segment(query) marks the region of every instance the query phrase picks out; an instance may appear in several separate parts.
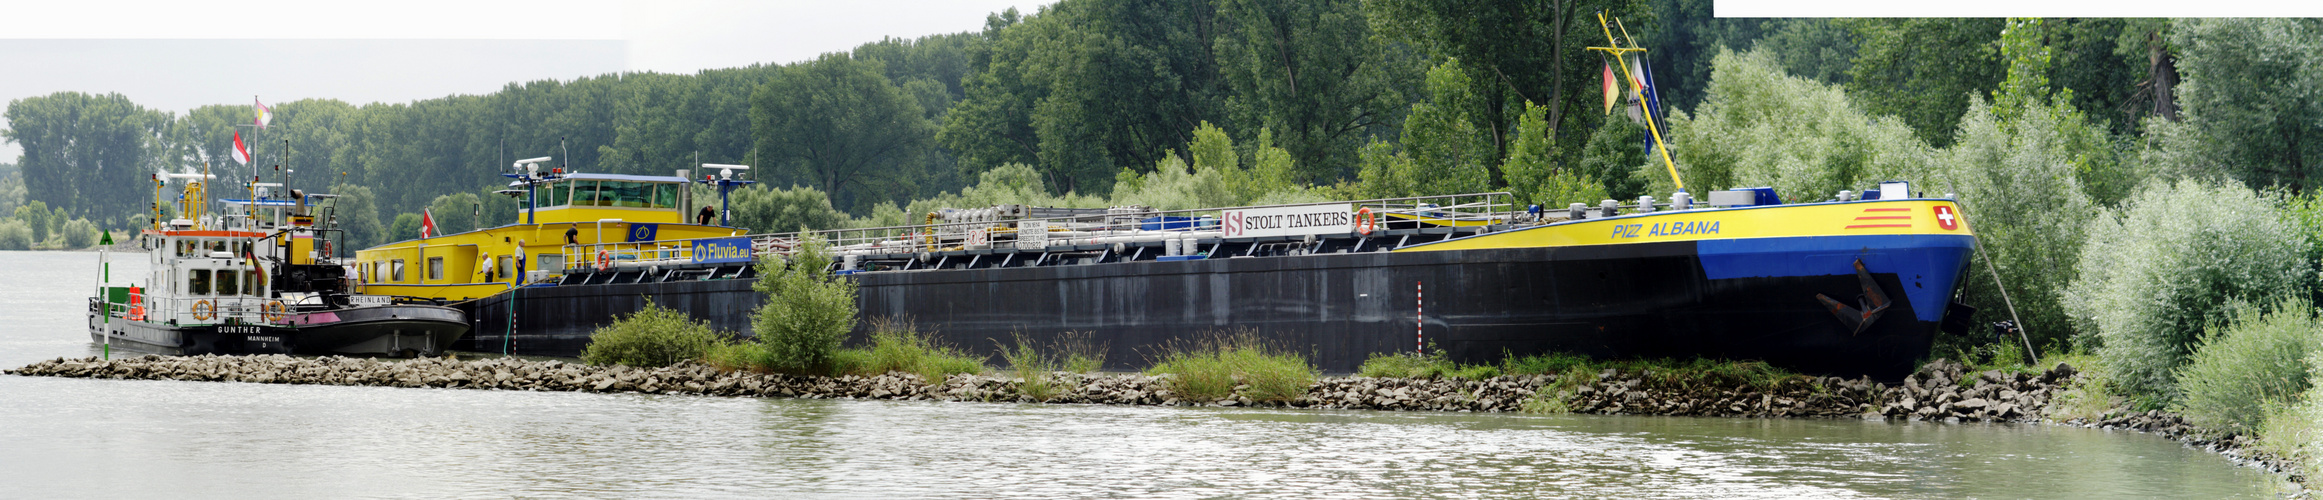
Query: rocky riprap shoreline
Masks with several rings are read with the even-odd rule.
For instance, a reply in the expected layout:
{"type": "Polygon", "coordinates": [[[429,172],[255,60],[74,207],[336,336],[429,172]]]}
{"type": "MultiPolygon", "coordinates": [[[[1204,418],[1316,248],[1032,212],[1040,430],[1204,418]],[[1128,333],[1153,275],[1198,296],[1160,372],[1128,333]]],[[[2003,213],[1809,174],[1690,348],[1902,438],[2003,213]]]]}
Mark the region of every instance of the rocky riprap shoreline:
{"type": "MultiPolygon", "coordinates": [[[[1246,406],[1327,409],[1514,412],[1555,400],[1553,407],[1576,413],[1667,416],[1864,418],[1956,422],[2041,421],[2052,400],[2077,373],[2064,363],[2042,373],[1975,372],[1951,360],[1932,361],[1896,385],[1833,377],[1791,377],[1767,384],[1684,373],[1607,369],[1565,381],[1555,375],[1502,376],[1482,380],[1327,377],[1292,401],[1254,401],[1242,395],[1214,400],[1185,399],[1168,388],[1168,375],[1051,373],[1043,400],[1027,395],[1019,378],[989,375],[954,375],[938,383],[926,383],[916,374],[826,377],[727,371],[692,363],[660,368],[585,365],[552,360],[427,358],[404,361],[341,357],[245,356],[145,356],[117,359],[53,359],[6,371],[9,375],[298,384],[802,398],[1025,402],[1194,406],[1246,406]]],[[[2095,420],[2066,420],[2063,424],[2155,433],[2281,473],[2296,469],[2252,451],[2248,437],[2214,435],[2161,412],[2122,413],[2095,420]]]]}
{"type": "Polygon", "coordinates": [[[1744,383],[1714,384],[1664,373],[1605,370],[1565,382],[1555,375],[1502,376],[1482,380],[1324,377],[1302,397],[1289,401],[1254,401],[1246,396],[1199,400],[1183,397],[1169,389],[1167,375],[1051,373],[1047,397],[1035,402],[1015,376],[954,375],[939,383],[925,383],[919,375],[895,372],[883,375],[827,377],[724,371],[696,363],[657,368],[586,365],[553,360],[428,358],[404,361],[341,357],[245,356],[148,356],[108,360],[58,358],[7,371],[19,375],[95,378],[622,393],[627,392],[724,396],[1034,402],[1101,404],[1252,406],[1334,409],[1519,412],[1543,390],[1562,395],[1563,407],[1575,413],[1747,417],[1852,417],[1881,413],[1892,417],[1965,421],[2029,420],[2036,417],[2071,368],[2064,366],[2037,377],[1991,372],[1963,377],[1960,365],[1939,360],[1897,386],[1833,377],[1793,377],[1763,388],[1744,383]]]}

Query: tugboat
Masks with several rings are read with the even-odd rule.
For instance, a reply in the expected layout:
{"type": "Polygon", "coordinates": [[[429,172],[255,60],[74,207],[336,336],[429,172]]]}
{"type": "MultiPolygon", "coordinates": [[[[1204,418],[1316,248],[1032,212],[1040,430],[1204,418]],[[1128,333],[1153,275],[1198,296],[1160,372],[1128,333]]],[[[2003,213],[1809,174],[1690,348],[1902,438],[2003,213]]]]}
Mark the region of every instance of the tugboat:
{"type": "MultiPolygon", "coordinates": [[[[155,173],[156,221],[160,221],[163,191],[170,182],[184,180],[185,187],[170,204],[180,216],[142,231],[138,241],[148,253],[152,270],[145,285],[110,286],[109,249],[100,251],[106,285],[90,303],[91,338],[109,350],[116,343],[133,350],[166,354],[340,354],[409,356],[437,354],[470,329],[458,309],[385,297],[350,294],[347,268],[332,258],[333,219],[326,210],[320,228],[306,201],[332,197],[286,189],[287,199],[268,196],[278,183],[251,183],[249,199],[221,199],[225,214],[203,214],[211,173],[155,173]]],[[[101,244],[112,245],[109,234],[101,244]]]]}
{"type": "Polygon", "coordinates": [[[469,330],[465,315],[456,309],[415,300],[384,296],[350,294],[352,275],[335,255],[332,235],[339,233],[330,207],[318,216],[309,212],[307,200],[336,198],[327,194],[306,194],[292,189],[291,200],[256,198],[249,200],[223,200],[227,204],[253,210],[262,207],[274,207],[287,223],[277,236],[282,253],[270,267],[274,294],[288,306],[278,323],[299,329],[301,341],[295,350],[301,354],[380,355],[408,357],[437,355],[469,330]]]}
{"type": "MultiPolygon", "coordinates": [[[[292,354],[299,340],[296,329],[277,323],[288,310],[267,285],[269,276],[253,256],[269,235],[243,220],[229,225],[229,219],[202,215],[207,181],[216,178],[209,173],[156,173],[152,178],[155,188],[155,223],[137,237],[152,266],[144,285],[110,286],[109,262],[103,265],[106,284],[89,305],[91,339],[106,346],[108,354],[114,344],[140,351],[174,355],[225,354],[292,354]],[[171,181],[184,181],[184,188],[174,203],[179,217],[162,220],[163,190],[171,181]]],[[[110,250],[100,250],[101,261],[109,260],[110,250]]],[[[113,243],[109,234],[100,242],[108,247],[113,243]]]]}

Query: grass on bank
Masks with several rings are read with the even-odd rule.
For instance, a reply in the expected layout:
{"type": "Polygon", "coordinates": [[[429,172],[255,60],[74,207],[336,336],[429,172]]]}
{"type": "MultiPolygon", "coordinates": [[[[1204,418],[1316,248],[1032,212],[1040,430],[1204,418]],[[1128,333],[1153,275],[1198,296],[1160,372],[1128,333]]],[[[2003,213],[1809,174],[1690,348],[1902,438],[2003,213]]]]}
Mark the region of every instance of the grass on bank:
{"type": "Polygon", "coordinates": [[[1037,401],[1048,401],[1062,391],[1061,385],[1051,375],[1056,372],[1088,373],[1102,369],[1105,345],[1095,342],[1089,332],[1068,332],[1044,349],[1020,333],[1013,336],[1014,345],[999,344],[1001,355],[1019,380],[1018,393],[1037,401]]]}
{"type": "Polygon", "coordinates": [[[1317,383],[1318,372],[1304,355],[1267,344],[1250,331],[1214,334],[1210,338],[1188,344],[1171,346],[1161,360],[1147,371],[1151,374],[1169,374],[1168,388],[1182,399],[1197,401],[1223,400],[1239,395],[1255,401],[1284,402],[1300,398],[1317,383]]]}
{"type": "Polygon", "coordinates": [[[764,341],[723,343],[710,349],[701,359],[706,363],[725,370],[792,373],[834,376],[848,375],[873,376],[896,372],[916,374],[927,384],[940,383],[956,374],[979,374],[988,371],[983,359],[955,347],[939,344],[915,329],[911,323],[876,319],[868,346],[837,349],[830,354],[827,369],[802,373],[783,369],[791,364],[777,362],[774,351],[767,348],[764,341]]]}

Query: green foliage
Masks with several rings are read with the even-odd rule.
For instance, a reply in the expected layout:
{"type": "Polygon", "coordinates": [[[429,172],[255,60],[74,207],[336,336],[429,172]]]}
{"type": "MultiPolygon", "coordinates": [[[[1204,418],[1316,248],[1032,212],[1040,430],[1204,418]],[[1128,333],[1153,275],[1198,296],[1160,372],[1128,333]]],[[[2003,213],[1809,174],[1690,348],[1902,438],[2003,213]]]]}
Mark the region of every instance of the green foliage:
{"type": "Polygon", "coordinates": [[[2323,324],[2318,324],[2313,306],[2298,298],[2271,304],[2273,310],[2261,315],[2255,308],[2241,307],[2229,322],[2210,325],[2188,362],[2173,373],[2182,395],[2172,409],[2195,425],[2237,433],[2258,432],[2268,415],[2297,404],[2299,396],[2312,386],[2308,357],[2323,354],[2323,324]]]}
{"type": "MultiPolygon", "coordinates": [[[[1605,188],[1584,169],[1579,170],[1558,166],[1555,139],[1546,121],[1547,108],[1527,102],[1525,110],[1519,117],[1517,128],[1510,135],[1509,157],[1502,167],[1506,177],[1508,190],[1517,197],[1517,204],[1539,204],[1549,209],[1561,208],[1570,203],[1576,202],[1592,204],[1607,197],[1605,188]]],[[[1620,171],[1624,180],[1629,178],[1626,171],[1620,171]]]]}
{"type": "Polygon", "coordinates": [[[457,193],[437,197],[429,203],[429,212],[436,225],[435,236],[468,232],[476,229],[482,207],[481,201],[475,193],[457,193]]]}
{"type": "MultiPolygon", "coordinates": [[[[61,92],[12,100],[1,116],[9,126],[0,130],[0,138],[21,146],[23,155],[17,161],[28,198],[66,214],[84,217],[122,216],[147,209],[152,193],[144,188],[155,168],[199,167],[199,163],[149,161],[150,154],[164,144],[161,136],[172,120],[169,113],[138,106],[119,93],[96,95],[78,92],[61,92]]],[[[27,228],[39,242],[55,227],[36,228],[28,221],[27,228]]]]}
{"type": "Polygon", "coordinates": [[[14,219],[23,223],[32,233],[31,239],[36,242],[45,242],[57,228],[52,223],[52,211],[44,201],[32,201],[15,209],[13,215],[14,219]]]}
{"type": "MultiPolygon", "coordinates": [[[[1570,157],[1585,143],[1584,136],[1604,119],[1598,109],[1599,77],[1605,58],[1585,48],[1608,43],[1598,21],[1599,12],[1622,21],[1627,33],[1616,36],[1662,36],[1645,27],[1658,25],[1660,13],[1643,0],[1588,0],[1557,2],[1502,0],[1368,0],[1364,7],[1375,31],[1425,52],[1432,61],[1458,60],[1467,90],[1482,105],[1469,115],[1473,137],[1491,149],[1481,167],[1487,171],[1483,185],[1497,187],[1506,183],[1496,161],[1508,155],[1499,148],[1509,145],[1510,115],[1524,111],[1515,104],[1531,100],[1551,106],[1546,121],[1562,135],[1557,142],[1568,149],[1563,156],[1570,157]]],[[[1436,96],[1440,78],[1430,71],[1427,95],[1436,96]]],[[[1411,155],[1423,165],[1433,164],[1422,151],[1411,155]]],[[[1476,190],[1440,190],[1426,194],[1449,194],[1476,190]]]]}
{"type": "Polygon", "coordinates": [[[0,250],[30,250],[34,243],[32,233],[27,224],[19,220],[9,219],[0,221],[0,250]]]}
{"type": "Polygon", "coordinates": [[[702,361],[706,364],[727,371],[757,371],[765,369],[764,361],[767,357],[766,348],[758,342],[723,342],[712,347],[702,355],[702,361]]]}
{"type": "Polygon", "coordinates": [[[1201,402],[1214,401],[1239,396],[1258,401],[1289,401],[1302,397],[1316,383],[1317,373],[1303,355],[1267,345],[1249,331],[1236,334],[1218,334],[1190,345],[1173,346],[1161,361],[1149,369],[1148,373],[1169,375],[1167,386],[1181,399],[1201,402]]]}
{"type": "Polygon", "coordinates": [[[1520,406],[1522,412],[1534,414],[1563,414],[1571,412],[1571,400],[1582,385],[1596,381],[1600,372],[1585,366],[1570,366],[1560,371],[1549,373],[1555,375],[1552,381],[1536,390],[1532,397],[1525,399],[1520,406]]]}
{"type": "Polygon", "coordinates": [[[1815,81],[1832,84],[1844,84],[1848,82],[1848,73],[1853,69],[1858,50],[1855,35],[1843,19],[1802,18],[1770,20],[1765,27],[1766,34],[1751,45],[1751,49],[1771,53],[1787,73],[1815,81]]]}
{"type": "Polygon", "coordinates": [[[2323,19],[2188,19],[2175,21],[2168,35],[2169,46],[2175,49],[2182,78],[2176,101],[2183,106],[2183,123],[2158,122],[2148,126],[2152,143],[2143,160],[2162,175],[2188,177],[2226,174],[2253,186],[2283,185],[2297,189],[2312,188],[2312,179],[2323,174],[2323,129],[2313,125],[2323,119],[2323,58],[2323,19]]]}
{"type": "Polygon", "coordinates": [[[1496,107],[1497,103],[1491,102],[1473,92],[1474,82],[1457,59],[1447,61],[1428,71],[1426,87],[1430,99],[1413,104],[1402,134],[1404,153],[1410,157],[1410,167],[1417,171],[1407,174],[1414,182],[1415,191],[1402,195],[1428,195],[1482,192],[1490,190],[1499,155],[1494,144],[1492,131],[1479,124],[1486,109],[1496,107]]]}
{"type": "Polygon", "coordinates": [[[386,226],[381,223],[377,203],[378,199],[373,190],[367,187],[348,184],[339,184],[331,187],[330,193],[337,195],[331,202],[333,215],[338,221],[338,227],[344,231],[345,241],[339,243],[342,255],[351,256],[355,250],[372,247],[390,241],[386,226]]]}
{"type": "Polygon", "coordinates": [[[833,356],[856,322],[856,285],[852,280],[829,273],[831,257],[823,242],[809,241],[787,261],[775,256],[762,257],[757,264],[759,277],[752,289],[767,295],[767,302],[753,313],[752,328],[767,354],[765,365],[772,372],[818,374],[831,373],[836,367],[833,356]]]}
{"type": "Polygon", "coordinates": [[[492,228],[508,225],[522,221],[520,195],[514,197],[497,193],[495,189],[488,188],[476,194],[481,205],[481,210],[477,223],[479,228],[492,228]]]}
{"type": "MultiPolygon", "coordinates": [[[[2323,478],[2323,391],[2312,389],[2303,396],[2301,403],[2284,406],[2268,416],[2258,431],[2259,448],[2289,461],[2297,473],[2304,475],[2311,484],[2319,478],[2323,478]]],[[[2310,374],[2323,372],[2323,357],[2316,357],[2310,368],[2310,374]]]]}
{"type": "MultiPolygon", "coordinates": [[[[1671,112],[1666,133],[1673,157],[1690,189],[1697,192],[1751,186],[1772,186],[1789,202],[1827,199],[1843,189],[1859,189],[1863,184],[1883,180],[1921,180],[1931,169],[1931,151],[1901,122],[1889,117],[1876,117],[1855,105],[1841,88],[1783,74],[1771,56],[1765,52],[1722,53],[1715,59],[1708,97],[1695,113],[1671,112]]],[[[1674,191],[1663,166],[1656,164],[1634,165],[1651,183],[1647,193],[1674,191]]]]}
{"type": "Polygon", "coordinates": [[[397,215],[387,231],[387,241],[404,241],[418,238],[421,227],[421,215],[416,213],[403,213],[397,215]]]}
{"type": "Polygon", "coordinates": [[[1478,123],[1484,110],[1492,107],[1482,97],[1472,93],[1474,84],[1457,60],[1450,60],[1428,71],[1426,88],[1430,99],[1413,105],[1404,125],[1402,151],[1377,140],[1359,151],[1358,190],[1364,197],[1381,198],[1472,193],[1490,191],[1498,164],[1498,156],[1491,135],[1480,129],[1478,123]]]}
{"type": "Polygon", "coordinates": [[[899,195],[915,194],[915,180],[925,174],[896,166],[919,166],[934,140],[935,128],[918,102],[883,75],[884,65],[877,60],[858,60],[844,53],[829,53],[817,59],[784,68],[752,94],[751,114],[759,161],[772,168],[774,177],[813,186],[829,194],[843,207],[865,211],[878,201],[900,201],[899,195]]]}
{"type": "Polygon", "coordinates": [[[77,249],[88,248],[97,242],[98,230],[96,225],[85,219],[74,219],[63,224],[60,230],[60,239],[65,249],[77,249]]]}
{"type": "Polygon", "coordinates": [[[2000,18],[1903,18],[1894,19],[1859,19],[1849,21],[1859,43],[1857,55],[1849,72],[1850,87],[1872,113],[1900,117],[1920,140],[1939,146],[1950,145],[1955,124],[1968,108],[1970,96],[1984,95],[2003,79],[2008,64],[2001,59],[1997,45],[2005,24],[2000,18]]]}
{"type": "Polygon", "coordinates": [[[877,318],[873,320],[872,344],[867,350],[868,356],[857,366],[843,372],[872,376],[895,372],[917,374],[925,384],[943,383],[952,374],[976,374],[986,371],[982,357],[972,356],[955,347],[937,344],[909,323],[877,318]]]}
{"type": "Polygon", "coordinates": [[[1057,370],[1057,364],[1052,356],[1045,356],[1020,333],[1015,336],[1015,346],[1000,346],[1001,355],[1019,380],[1017,392],[1038,402],[1044,402],[1054,397],[1060,390],[1059,384],[1049,374],[1057,370]]]}
{"type": "Polygon", "coordinates": [[[2265,303],[2287,297],[2304,297],[2314,280],[2312,265],[2303,256],[2309,249],[2308,236],[2278,207],[2274,198],[2231,183],[2183,181],[2153,184],[2092,223],[2077,264],[2078,274],[2066,290],[2064,307],[2099,340],[2095,352],[2120,389],[2150,406],[2171,401],[2177,391],[2171,374],[2189,358],[2202,328],[2235,318],[2236,304],[2265,303]]]}
{"type": "Polygon", "coordinates": [[[963,80],[966,97],[947,114],[939,142],[960,155],[960,166],[972,173],[1011,163],[1033,165],[1058,192],[1107,193],[1118,167],[1155,165],[1164,151],[1189,141],[1187,125],[1221,118],[1225,86],[1215,54],[1217,5],[1191,2],[1132,5],[1114,2],[1077,1],[1057,3],[1030,17],[1011,10],[991,17],[982,36],[985,42],[970,54],[977,69],[963,80]]]}
{"type": "MultiPolygon", "coordinates": [[[[1962,120],[1955,144],[1941,153],[1944,166],[1937,182],[1922,188],[1956,190],[1965,219],[1976,232],[1986,258],[1973,259],[1964,284],[1964,301],[1978,310],[1976,325],[2006,320],[2018,321],[2038,348],[2055,349],[2074,334],[2074,322],[2066,312],[2067,286],[2076,277],[2086,235],[2100,208],[2086,195],[2073,170],[2077,138],[2068,134],[2078,127],[2078,116],[2041,104],[2028,103],[2010,113],[2014,120],[2003,119],[1980,99],[1972,99],[1970,111],[1962,120]],[[1993,280],[1992,268],[1998,270],[2001,282],[2007,284],[2005,300],[1993,280]]],[[[1969,341],[1956,337],[1944,337],[1947,343],[1969,341]]]]}
{"type": "Polygon", "coordinates": [[[1311,181],[1334,179],[1354,172],[1357,151],[1367,132],[1390,125],[1407,103],[1396,86],[1412,72],[1389,57],[1388,48],[1372,33],[1359,0],[1227,0],[1218,3],[1219,30],[1214,48],[1221,74],[1232,92],[1223,105],[1236,124],[1272,133],[1285,152],[1284,166],[1298,165],[1286,178],[1311,181]]]}
{"type": "Polygon", "coordinates": [[[1576,368],[1589,368],[1591,361],[1587,357],[1568,353],[1553,352],[1519,357],[1506,355],[1502,365],[1502,372],[1511,375],[1538,375],[1563,373],[1576,368]]]}
{"type": "Polygon", "coordinates": [[[733,212],[733,224],[754,232],[789,232],[838,228],[846,225],[849,219],[846,214],[834,208],[824,192],[813,187],[794,186],[789,189],[768,188],[766,184],[757,184],[733,190],[729,195],[728,201],[733,212]]]}
{"type": "Polygon", "coordinates": [[[649,300],[645,307],[628,315],[617,317],[613,323],[592,332],[582,357],[585,362],[596,365],[624,365],[642,367],[661,367],[703,358],[725,343],[725,336],[713,331],[706,321],[695,320],[683,312],[656,305],[649,300]]]}
{"type": "MultiPolygon", "coordinates": [[[[1605,199],[1634,200],[1645,193],[1649,183],[1657,187],[1667,187],[1662,191],[1674,191],[1676,186],[1668,181],[1667,167],[1657,157],[1649,160],[1646,155],[1643,141],[1649,129],[1642,124],[1618,116],[1606,120],[1588,136],[1586,144],[1580,154],[1579,170],[1589,177],[1598,180],[1602,192],[1607,193],[1605,199]],[[1661,182],[1653,182],[1648,179],[1655,179],[1661,182]]],[[[1595,205],[1597,200],[1577,199],[1568,202],[1580,202],[1595,205]]]]}
{"type": "Polygon", "coordinates": [[[1429,379],[1446,378],[1478,380],[1496,377],[1502,374],[1500,368],[1490,365],[1464,365],[1450,361],[1442,351],[1438,350],[1435,354],[1423,356],[1412,353],[1378,353],[1371,356],[1357,370],[1358,376],[1392,378],[1422,378],[1429,379]]]}

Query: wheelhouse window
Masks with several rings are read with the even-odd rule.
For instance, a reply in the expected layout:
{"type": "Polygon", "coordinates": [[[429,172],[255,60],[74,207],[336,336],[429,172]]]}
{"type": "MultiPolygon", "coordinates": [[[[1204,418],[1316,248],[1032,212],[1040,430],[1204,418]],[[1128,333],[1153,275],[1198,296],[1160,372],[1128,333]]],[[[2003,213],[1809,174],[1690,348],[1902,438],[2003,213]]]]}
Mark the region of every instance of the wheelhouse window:
{"type": "Polygon", "coordinates": [[[542,193],[540,207],[551,207],[568,205],[571,197],[571,188],[572,182],[559,182],[548,185],[542,193]]]}
{"type": "Polygon", "coordinates": [[[687,188],[685,185],[675,184],[654,184],[655,192],[651,206],[653,208],[676,208],[677,204],[678,190],[687,188]]]}
{"type": "Polygon", "coordinates": [[[239,294],[238,273],[232,270],[220,270],[215,273],[216,288],[218,295],[235,295],[239,294]]]}
{"type": "Polygon", "coordinates": [[[187,294],[195,296],[210,295],[211,271],[206,269],[194,269],[189,271],[187,282],[187,294]]]}
{"type": "Polygon", "coordinates": [[[427,263],[427,280],[432,281],[439,281],[443,279],[444,267],[443,257],[429,257],[427,263]]]}
{"type": "Polygon", "coordinates": [[[600,185],[600,205],[634,208],[644,208],[648,206],[652,195],[653,186],[647,183],[615,181],[602,181],[600,185]]]}
{"type": "Polygon", "coordinates": [[[602,205],[599,201],[600,195],[599,183],[597,181],[582,180],[574,182],[572,198],[570,204],[574,206],[595,206],[602,205]]]}
{"type": "Polygon", "coordinates": [[[244,272],[244,285],[245,295],[259,296],[263,296],[266,287],[265,276],[257,271],[253,270],[244,272]]]}
{"type": "Polygon", "coordinates": [[[394,259],[389,266],[390,281],[395,282],[401,282],[405,281],[405,264],[403,259],[394,259]]]}

